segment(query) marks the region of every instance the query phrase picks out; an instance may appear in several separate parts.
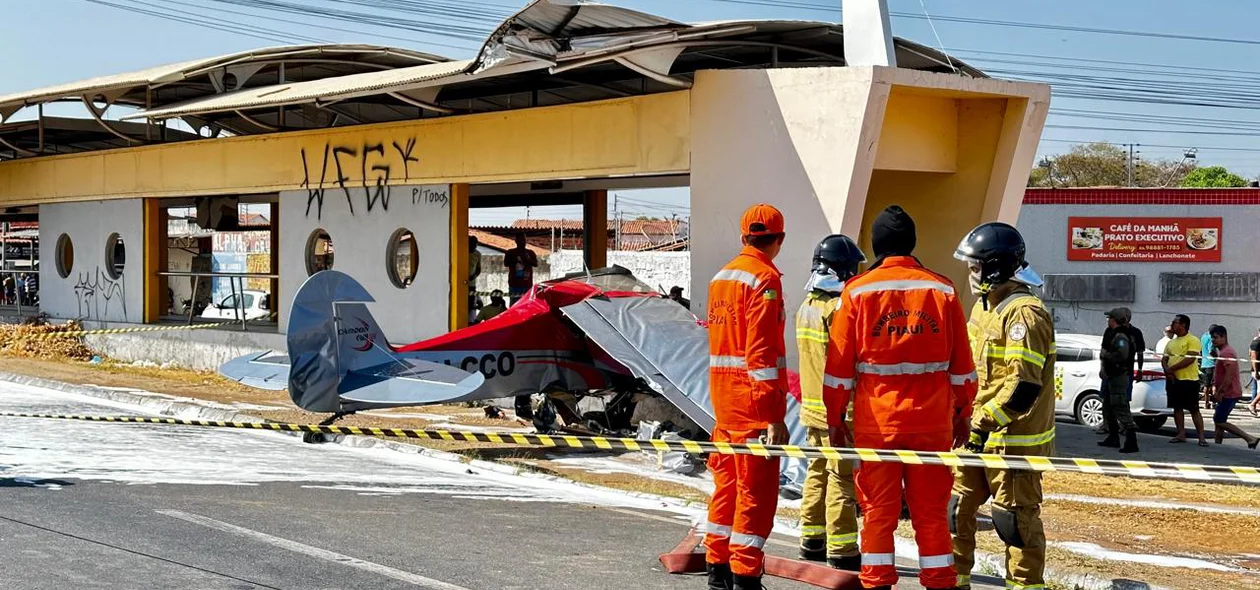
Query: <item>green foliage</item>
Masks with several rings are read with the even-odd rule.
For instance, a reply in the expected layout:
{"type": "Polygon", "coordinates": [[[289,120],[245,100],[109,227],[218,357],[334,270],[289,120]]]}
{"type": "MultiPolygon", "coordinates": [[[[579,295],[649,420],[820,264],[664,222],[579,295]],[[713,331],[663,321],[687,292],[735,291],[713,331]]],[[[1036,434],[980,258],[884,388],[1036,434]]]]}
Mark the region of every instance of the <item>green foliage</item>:
{"type": "Polygon", "coordinates": [[[1186,188],[1217,188],[1244,187],[1248,185],[1248,180],[1227,170],[1221,166],[1213,166],[1205,168],[1199,168],[1186,175],[1179,186],[1186,188]]]}

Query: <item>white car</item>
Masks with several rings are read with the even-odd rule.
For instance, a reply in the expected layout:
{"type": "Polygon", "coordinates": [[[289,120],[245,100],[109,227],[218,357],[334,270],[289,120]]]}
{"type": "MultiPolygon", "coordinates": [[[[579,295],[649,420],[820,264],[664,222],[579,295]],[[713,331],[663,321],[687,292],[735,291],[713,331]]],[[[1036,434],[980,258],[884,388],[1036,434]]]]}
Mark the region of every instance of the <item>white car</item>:
{"type": "MultiPolygon", "coordinates": [[[[1103,422],[1103,400],[1100,394],[1101,386],[1099,353],[1102,345],[1102,336],[1078,334],[1056,333],[1057,358],[1056,369],[1056,413],[1070,418],[1091,428],[1098,428],[1103,422]]],[[[1168,406],[1165,387],[1166,383],[1159,356],[1149,350],[1144,352],[1144,367],[1133,387],[1130,409],[1139,429],[1144,432],[1154,432],[1164,425],[1173,412],[1168,406]]]]}
{"type": "Polygon", "coordinates": [[[243,313],[245,320],[263,319],[269,316],[270,312],[264,304],[266,293],[258,290],[246,290],[238,294],[234,293],[224,298],[221,302],[212,304],[203,311],[200,317],[206,319],[214,319],[232,321],[240,321],[243,313]]]}

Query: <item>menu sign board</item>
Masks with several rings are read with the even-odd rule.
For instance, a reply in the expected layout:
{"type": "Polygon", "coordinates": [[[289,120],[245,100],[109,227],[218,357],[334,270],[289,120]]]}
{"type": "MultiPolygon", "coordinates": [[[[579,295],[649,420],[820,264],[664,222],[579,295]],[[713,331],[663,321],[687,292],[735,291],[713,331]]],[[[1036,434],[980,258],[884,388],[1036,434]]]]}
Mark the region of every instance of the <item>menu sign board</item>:
{"type": "Polygon", "coordinates": [[[1068,260],[1075,261],[1170,262],[1208,263],[1221,261],[1221,238],[1222,218],[1166,218],[1070,217],[1068,231],[1068,260]]]}

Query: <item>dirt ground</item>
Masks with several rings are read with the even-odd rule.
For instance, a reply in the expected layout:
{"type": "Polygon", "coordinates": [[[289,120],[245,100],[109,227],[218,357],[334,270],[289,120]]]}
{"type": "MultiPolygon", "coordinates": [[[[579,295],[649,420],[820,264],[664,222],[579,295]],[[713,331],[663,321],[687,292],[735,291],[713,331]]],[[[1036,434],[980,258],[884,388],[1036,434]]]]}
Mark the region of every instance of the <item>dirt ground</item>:
{"type": "MultiPolygon", "coordinates": [[[[1074,541],[1093,543],[1108,549],[1124,552],[1201,558],[1238,569],[1235,573],[1160,567],[1090,557],[1052,546],[1048,551],[1050,564],[1061,571],[1087,572],[1102,577],[1134,579],[1169,588],[1249,588],[1260,586],[1260,515],[1212,513],[1194,509],[1162,509],[1051,499],[1042,507],[1047,536],[1051,543],[1074,541]]],[[[326,416],[294,409],[286,393],[252,389],[210,373],[134,367],[107,362],[96,364],[73,360],[43,360],[0,355],[0,370],[75,384],[123,387],[230,404],[277,407],[276,411],[250,407],[244,411],[273,421],[315,423],[326,416]]],[[[1117,477],[1096,477],[1079,474],[1054,473],[1045,475],[1044,488],[1046,495],[1069,495],[1111,499],[1135,499],[1260,509],[1260,489],[1254,486],[1162,481],[1117,477]]],[[[703,493],[686,485],[649,479],[629,473],[591,473],[550,460],[558,450],[506,448],[488,444],[409,439],[413,444],[460,453],[471,458],[500,461],[590,484],[702,502],[707,499],[703,493]]],[[[417,429],[447,424],[504,429],[525,427],[514,419],[488,419],[479,407],[452,405],[375,412],[348,417],[338,424],[361,426],[380,425],[417,429]]],[[[1005,550],[992,531],[980,533],[980,550],[1001,554],[1005,550]]],[[[792,517],[796,512],[785,509],[780,516],[792,517]]],[[[905,533],[910,534],[909,523],[901,523],[905,533]]]]}

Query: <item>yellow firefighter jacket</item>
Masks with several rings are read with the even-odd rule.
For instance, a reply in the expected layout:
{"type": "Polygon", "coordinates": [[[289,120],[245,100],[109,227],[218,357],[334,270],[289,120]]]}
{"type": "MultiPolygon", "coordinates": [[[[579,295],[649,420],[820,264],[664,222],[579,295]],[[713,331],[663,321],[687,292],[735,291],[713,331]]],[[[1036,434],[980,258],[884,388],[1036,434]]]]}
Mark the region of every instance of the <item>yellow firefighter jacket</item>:
{"type": "Polygon", "coordinates": [[[826,430],[828,426],[826,410],[823,399],[823,380],[832,315],[841,303],[840,297],[823,291],[811,290],[796,314],[796,337],[799,354],[800,382],[802,393],[801,420],[807,427],[826,430]]]}
{"type": "Polygon", "coordinates": [[[972,420],[973,427],[990,433],[986,445],[986,451],[1000,454],[1049,456],[1054,453],[1055,421],[1055,350],[1053,318],[1040,299],[1022,285],[990,310],[984,310],[981,301],[975,304],[968,327],[979,383],[972,420]],[[1040,392],[1033,401],[1011,399],[1020,381],[1040,385],[1040,392]]]}

